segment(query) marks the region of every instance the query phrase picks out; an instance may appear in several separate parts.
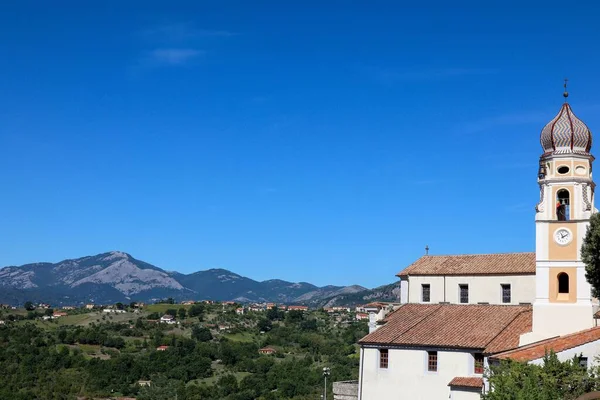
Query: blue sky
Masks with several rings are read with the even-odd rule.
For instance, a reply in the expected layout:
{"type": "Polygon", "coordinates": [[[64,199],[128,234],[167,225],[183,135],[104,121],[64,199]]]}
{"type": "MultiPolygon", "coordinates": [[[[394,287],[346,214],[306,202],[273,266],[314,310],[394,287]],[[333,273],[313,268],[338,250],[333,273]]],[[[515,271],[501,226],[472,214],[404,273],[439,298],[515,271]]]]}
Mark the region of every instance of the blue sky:
{"type": "Polygon", "coordinates": [[[20,1],[0,6],[0,230],[0,266],[59,260],[119,249],[165,269],[186,273],[220,266],[258,280],[275,278],[324,284],[359,284],[370,287],[395,281],[395,274],[423,254],[427,243],[432,254],[534,251],[534,206],[539,196],[536,180],[540,129],[560,110],[563,77],[569,77],[570,101],[576,114],[595,132],[600,130],[600,91],[597,17],[600,6],[590,1],[567,7],[563,3],[493,2],[424,2],[420,7],[411,2],[283,1],[143,2],[20,1]]]}

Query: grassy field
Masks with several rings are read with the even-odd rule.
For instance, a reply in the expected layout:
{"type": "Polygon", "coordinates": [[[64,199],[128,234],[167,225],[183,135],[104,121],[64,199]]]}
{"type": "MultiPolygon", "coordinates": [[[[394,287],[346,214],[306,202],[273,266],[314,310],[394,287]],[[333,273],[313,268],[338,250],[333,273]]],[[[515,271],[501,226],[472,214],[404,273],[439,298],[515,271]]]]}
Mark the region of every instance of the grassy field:
{"type": "Polygon", "coordinates": [[[199,384],[211,385],[216,383],[221,376],[228,374],[234,375],[238,381],[238,382],[242,380],[245,376],[252,375],[248,372],[226,372],[224,367],[222,364],[215,362],[212,363],[213,372],[214,372],[213,376],[207,378],[197,379],[188,382],[188,385],[194,384],[201,385],[199,384]]]}
{"type": "Polygon", "coordinates": [[[233,334],[225,334],[222,336],[232,341],[245,342],[251,342],[255,341],[256,337],[257,336],[252,333],[245,331],[246,332],[242,332],[233,334]]]}

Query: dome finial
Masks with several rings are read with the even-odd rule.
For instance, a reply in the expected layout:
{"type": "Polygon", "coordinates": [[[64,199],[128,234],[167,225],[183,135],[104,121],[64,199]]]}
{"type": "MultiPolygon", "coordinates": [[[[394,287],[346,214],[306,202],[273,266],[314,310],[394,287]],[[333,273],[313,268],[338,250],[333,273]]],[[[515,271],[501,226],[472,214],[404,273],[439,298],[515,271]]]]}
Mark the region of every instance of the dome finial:
{"type": "Polygon", "coordinates": [[[566,77],[564,80],[564,90],[563,97],[565,98],[565,102],[567,102],[567,97],[568,99],[569,94],[567,90],[567,86],[568,80],[566,77]]]}

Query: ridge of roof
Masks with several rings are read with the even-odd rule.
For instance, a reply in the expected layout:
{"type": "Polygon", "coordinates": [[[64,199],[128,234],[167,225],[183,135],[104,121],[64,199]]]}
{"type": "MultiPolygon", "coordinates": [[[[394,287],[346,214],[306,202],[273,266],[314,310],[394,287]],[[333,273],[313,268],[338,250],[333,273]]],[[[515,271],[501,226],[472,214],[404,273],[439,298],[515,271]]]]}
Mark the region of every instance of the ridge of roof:
{"type": "Polygon", "coordinates": [[[536,261],[534,252],[516,252],[514,253],[467,254],[451,255],[426,255],[422,256],[398,273],[397,276],[402,278],[411,275],[508,275],[535,274],[536,261]]]}
{"type": "Polygon", "coordinates": [[[504,255],[527,254],[535,254],[534,250],[529,252],[511,252],[489,253],[471,253],[449,254],[430,254],[424,255],[420,258],[425,257],[453,257],[476,256],[487,256],[504,255]]]}

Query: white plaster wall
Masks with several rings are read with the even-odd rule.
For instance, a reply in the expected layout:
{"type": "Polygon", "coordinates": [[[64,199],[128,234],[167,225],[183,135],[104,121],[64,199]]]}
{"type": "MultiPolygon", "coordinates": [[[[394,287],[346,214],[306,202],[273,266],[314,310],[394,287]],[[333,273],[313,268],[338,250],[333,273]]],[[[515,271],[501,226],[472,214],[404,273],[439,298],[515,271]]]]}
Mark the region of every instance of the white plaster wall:
{"type": "Polygon", "coordinates": [[[480,392],[473,390],[468,390],[464,389],[462,390],[455,388],[455,389],[451,391],[450,398],[450,400],[480,400],[481,398],[481,392],[480,392]]]}
{"type": "Polygon", "coordinates": [[[401,304],[405,304],[408,303],[408,296],[409,292],[408,287],[408,279],[406,279],[402,278],[400,284],[400,300],[401,304]]]}
{"type": "Polygon", "coordinates": [[[521,337],[520,344],[522,345],[547,338],[571,333],[594,327],[593,312],[591,301],[588,300],[587,304],[572,303],[568,304],[554,303],[535,303],[533,307],[533,330],[532,334],[527,334],[521,337]]]}
{"type": "MultiPolygon", "coordinates": [[[[473,358],[471,353],[447,351],[438,351],[438,372],[427,372],[427,351],[423,349],[389,349],[388,369],[379,369],[379,349],[365,348],[361,360],[362,366],[361,389],[360,400],[401,400],[426,400],[449,399],[450,391],[448,384],[455,376],[482,376],[473,374],[473,358]]],[[[466,398],[471,400],[473,397],[466,398]]]]}
{"type": "MultiPolygon", "coordinates": [[[[557,353],[557,356],[560,361],[566,361],[574,358],[572,357],[581,355],[588,358],[588,367],[596,366],[600,364],[596,357],[600,355],[600,340],[598,341],[591,342],[580,346],[557,353]]],[[[543,365],[543,359],[542,358],[531,361],[532,364],[543,365]]]]}
{"type": "Polygon", "coordinates": [[[459,284],[467,284],[469,287],[469,304],[476,304],[479,302],[487,302],[491,304],[502,304],[502,297],[501,284],[511,284],[511,304],[528,303],[533,303],[535,299],[536,282],[535,275],[514,275],[492,276],[446,276],[445,281],[445,285],[446,291],[444,300],[444,278],[440,276],[409,276],[409,296],[408,301],[411,303],[422,303],[421,294],[422,284],[431,284],[431,299],[430,303],[438,303],[444,301],[455,304],[459,304],[459,284]]]}

